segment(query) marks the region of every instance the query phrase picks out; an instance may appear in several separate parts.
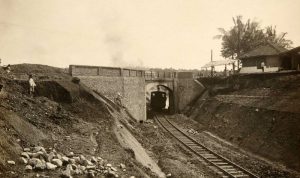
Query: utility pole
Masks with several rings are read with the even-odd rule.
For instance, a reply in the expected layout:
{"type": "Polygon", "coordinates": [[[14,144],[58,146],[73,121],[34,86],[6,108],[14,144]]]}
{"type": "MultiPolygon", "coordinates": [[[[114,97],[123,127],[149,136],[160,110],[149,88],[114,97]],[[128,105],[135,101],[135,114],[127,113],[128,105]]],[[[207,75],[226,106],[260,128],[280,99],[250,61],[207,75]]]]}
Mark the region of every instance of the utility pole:
{"type": "Polygon", "coordinates": [[[213,50],[211,50],[211,77],[213,77],[214,69],[213,62],[212,64],[213,60],[213,50]]]}

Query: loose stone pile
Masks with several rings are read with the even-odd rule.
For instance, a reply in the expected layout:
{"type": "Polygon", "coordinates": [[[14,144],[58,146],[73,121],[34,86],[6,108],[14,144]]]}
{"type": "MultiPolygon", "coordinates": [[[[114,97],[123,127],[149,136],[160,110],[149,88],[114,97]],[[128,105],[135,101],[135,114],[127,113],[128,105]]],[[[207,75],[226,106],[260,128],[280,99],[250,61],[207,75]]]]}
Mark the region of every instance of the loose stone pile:
{"type": "Polygon", "coordinates": [[[187,132],[194,135],[197,134],[199,133],[195,130],[193,129],[188,129],[187,132]]]}
{"type": "MultiPolygon", "coordinates": [[[[68,178],[72,178],[72,175],[80,175],[85,174],[91,177],[95,177],[97,175],[104,175],[116,178],[120,176],[117,174],[118,170],[109,163],[100,157],[91,157],[88,159],[83,155],[77,155],[71,152],[67,155],[59,154],[53,149],[51,149],[47,152],[45,148],[41,146],[37,146],[32,148],[24,148],[24,152],[21,153],[20,160],[26,165],[24,169],[28,171],[35,170],[50,170],[61,169],[61,177],[68,178]]],[[[126,167],[124,164],[120,164],[118,168],[122,171],[126,171],[126,167]]]]}

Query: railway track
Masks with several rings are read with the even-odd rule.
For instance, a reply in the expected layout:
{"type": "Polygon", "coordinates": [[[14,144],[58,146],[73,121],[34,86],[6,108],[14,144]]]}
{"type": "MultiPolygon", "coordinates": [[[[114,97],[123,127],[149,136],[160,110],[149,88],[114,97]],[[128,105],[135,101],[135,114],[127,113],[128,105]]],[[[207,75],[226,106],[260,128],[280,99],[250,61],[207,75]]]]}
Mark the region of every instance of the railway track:
{"type": "Polygon", "coordinates": [[[219,173],[220,177],[227,178],[259,178],[259,177],[249,171],[234,163],[220,155],[214,152],[197,141],[188,135],[183,131],[170,122],[165,116],[156,116],[156,119],[160,125],[187,148],[192,152],[199,157],[203,159],[219,173]]]}

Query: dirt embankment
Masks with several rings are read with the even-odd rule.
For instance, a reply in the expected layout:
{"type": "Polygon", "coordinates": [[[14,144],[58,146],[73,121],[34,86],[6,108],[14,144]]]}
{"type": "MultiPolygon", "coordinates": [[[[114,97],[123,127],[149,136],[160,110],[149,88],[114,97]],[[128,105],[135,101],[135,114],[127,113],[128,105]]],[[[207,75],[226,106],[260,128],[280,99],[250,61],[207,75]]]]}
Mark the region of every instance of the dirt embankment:
{"type": "Polygon", "coordinates": [[[273,161],[281,163],[288,167],[300,172],[300,115],[300,74],[285,74],[283,75],[257,75],[235,76],[226,80],[204,81],[210,90],[211,97],[207,99],[197,113],[192,113],[193,119],[201,123],[202,127],[235,144],[255,154],[260,155],[273,161]]]}
{"type": "MultiPolygon", "coordinates": [[[[118,168],[117,173],[122,177],[131,177],[129,176],[142,177],[146,174],[153,175],[150,171],[144,169],[134,158],[131,152],[125,149],[119,144],[115,134],[113,131],[114,121],[110,113],[112,108],[108,109],[107,105],[95,98],[84,86],[80,86],[71,82],[69,76],[61,71],[47,66],[33,65],[31,66],[26,64],[24,69],[22,66],[12,66],[12,72],[8,74],[4,71],[0,71],[0,82],[1,86],[0,101],[0,177],[36,177],[36,173],[42,176],[59,177],[63,168],[59,168],[54,171],[24,171],[24,165],[19,158],[24,148],[29,148],[40,145],[61,154],[68,155],[71,151],[76,155],[85,155],[87,158],[100,156],[106,162],[118,168]],[[28,92],[28,84],[26,80],[19,79],[15,71],[20,73],[29,72],[33,75],[37,84],[36,93],[33,98],[29,97],[28,92]],[[121,170],[117,167],[122,163],[126,166],[126,171],[121,170]],[[9,160],[16,161],[15,165],[7,164],[9,160]],[[46,75],[49,71],[49,76],[46,75]],[[40,78],[43,74],[44,77],[40,78]]],[[[86,177],[86,175],[78,175],[75,177],[86,177]]]]}

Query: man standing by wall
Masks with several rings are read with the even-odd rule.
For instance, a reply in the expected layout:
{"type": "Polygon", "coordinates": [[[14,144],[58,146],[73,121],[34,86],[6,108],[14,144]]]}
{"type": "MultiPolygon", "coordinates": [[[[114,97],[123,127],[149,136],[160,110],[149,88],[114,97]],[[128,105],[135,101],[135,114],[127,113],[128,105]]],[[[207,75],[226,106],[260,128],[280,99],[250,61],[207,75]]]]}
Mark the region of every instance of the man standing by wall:
{"type": "Polygon", "coordinates": [[[265,67],[265,63],[263,62],[261,62],[262,73],[263,72],[264,72],[265,67]]]}

